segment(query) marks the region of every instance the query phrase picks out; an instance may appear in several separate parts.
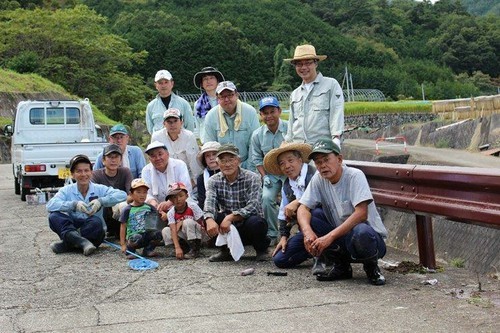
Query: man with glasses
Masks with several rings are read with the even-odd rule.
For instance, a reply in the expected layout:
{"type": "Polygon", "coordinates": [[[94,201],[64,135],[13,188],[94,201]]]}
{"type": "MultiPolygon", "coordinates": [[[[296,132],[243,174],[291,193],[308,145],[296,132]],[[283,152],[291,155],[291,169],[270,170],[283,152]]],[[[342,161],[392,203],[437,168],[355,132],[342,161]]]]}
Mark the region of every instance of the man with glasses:
{"type": "Polygon", "coordinates": [[[252,132],[260,126],[256,110],[250,105],[239,100],[239,95],[233,82],[229,81],[223,81],[218,84],[216,92],[219,104],[210,110],[207,114],[205,120],[205,130],[201,139],[203,143],[211,141],[215,141],[222,144],[229,143],[233,143],[239,150],[239,154],[241,161],[241,167],[247,168],[247,160],[249,156],[249,149],[252,132]]]}
{"type": "MultiPolygon", "coordinates": [[[[263,261],[268,259],[267,248],[271,240],[267,236],[267,223],[263,217],[261,202],[262,189],[260,176],[253,172],[240,168],[241,159],[238,148],[231,144],[223,144],[217,151],[217,159],[221,171],[208,179],[204,213],[207,233],[211,238],[221,234],[227,234],[233,225],[237,230],[243,244],[253,245],[256,252],[256,261],[263,261]]],[[[212,262],[233,261],[228,246],[222,246],[220,252],[208,258],[212,262]]]]}
{"type": "Polygon", "coordinates": [[[295,66],[297,75],[302,79],[302,84],[291,93],[290,100],[290,106],[289,123],[286,141],[301,142],[312,144],[322,137],[330,137],[339,147],[341,143],[342,134],[344,130],[344,99],[342,90],[338,82],[334,78],[325,77],[317,71],[318,62],[327,58],[327,55],[316,55],[316,51],[314,46],[305,44],[297,46],[294,53],[294,57],[290,59],[284,59],[295,66]]]}

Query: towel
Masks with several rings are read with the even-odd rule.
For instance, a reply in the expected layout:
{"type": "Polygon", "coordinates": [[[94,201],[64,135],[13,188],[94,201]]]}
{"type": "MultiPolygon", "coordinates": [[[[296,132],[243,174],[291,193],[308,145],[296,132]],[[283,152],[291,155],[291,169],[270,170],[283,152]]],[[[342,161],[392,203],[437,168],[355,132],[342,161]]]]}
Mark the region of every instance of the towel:
{"type": "Polygon", "coordinates": [[[166,195],[168,191],[168,184],[176,182],[175,177],[175,172],[173,167],[171,163],[169,163],[166,168],[165,172],[161,172],[154,168],[152,173],[151,186],[152,193],[155,198],[160,202],[166,200],[166,195]]]}
{"type": "MultiPolygon", "coordinates": [[[[218,107],[218,114],[220,125],[220,131],[218,135],[220,137],[224,137],[229,128],[226,121],[223,113],[224,111],[220,105],[218,107]]],[[[242,121],[242,114],[241,109],[242,107],[241,102],[238,98],[237,103],[236,110],[236,114],[234,124],[234,131],[238,131],[242,121]]]]}
{"type": "Polygon", "coordinates": [[[218,234],[215,245],[218,246],[227,245],[230,250],[231,255],[235,261],[238,261],[244,253],[244,247],[239,234],[235,226],[231,224],[229,233],[223,234],[218,234]]]}

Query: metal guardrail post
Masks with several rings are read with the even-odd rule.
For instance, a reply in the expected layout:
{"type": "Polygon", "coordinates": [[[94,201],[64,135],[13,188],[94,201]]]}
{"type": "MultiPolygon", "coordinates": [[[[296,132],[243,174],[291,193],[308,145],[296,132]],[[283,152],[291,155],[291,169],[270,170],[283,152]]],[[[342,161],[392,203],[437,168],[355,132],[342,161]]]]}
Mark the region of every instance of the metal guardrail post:
{"type": "Polygon", "coordinates": [[[430,269],[436,269],[436,264],[434,246],[433,233],[432,218],[428,216],[420,215],[416,214],[416,224],[418,244],[419,256],[421,265],[430,269]]]}

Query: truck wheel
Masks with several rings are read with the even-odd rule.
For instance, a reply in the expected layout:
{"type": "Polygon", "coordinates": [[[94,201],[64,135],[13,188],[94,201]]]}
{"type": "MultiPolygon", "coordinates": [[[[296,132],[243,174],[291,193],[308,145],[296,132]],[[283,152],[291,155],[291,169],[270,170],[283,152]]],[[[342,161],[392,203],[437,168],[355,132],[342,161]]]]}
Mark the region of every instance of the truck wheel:
{"type": "Polygon", "coordinates": [[[21,188],[21,199],[22,201],[26,201],[26,195],[30,194],[30,189],[24,188],[25,187],[21,188]]]}
{"type": "Polygon", "coordinates": [[[15,178],[14,180],[14,184],[15,194],[18,195],[20,194],[20,185],[18,179],[19,178],[15,178]]]}

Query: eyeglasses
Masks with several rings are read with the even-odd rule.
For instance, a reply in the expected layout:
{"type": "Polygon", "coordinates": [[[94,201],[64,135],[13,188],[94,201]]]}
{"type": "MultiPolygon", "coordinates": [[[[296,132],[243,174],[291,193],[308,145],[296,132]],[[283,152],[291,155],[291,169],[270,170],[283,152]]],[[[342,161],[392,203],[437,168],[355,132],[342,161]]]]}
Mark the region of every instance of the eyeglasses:
{"type": "Polygon", "coordinates": [[[303,67],[308,67],[317,62],[315,61],[317,60],[306,60],[308,61],[294,62],[293,65],[298,68],[303,67]]]}
{"type": "Polygon", "coordinates": [[[230,93],[226,95],[220,95],[219,94],[218,99],[222,100],[229,99],[233,98],[235,95],[235,93],[230,93]]]}

